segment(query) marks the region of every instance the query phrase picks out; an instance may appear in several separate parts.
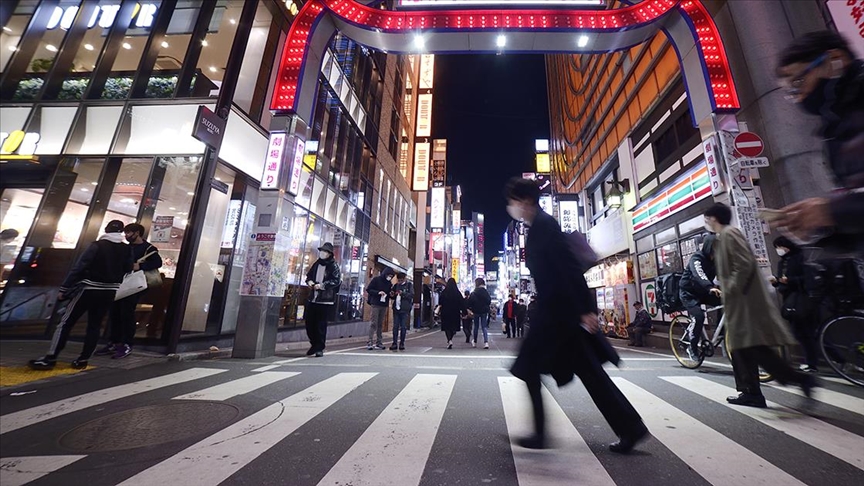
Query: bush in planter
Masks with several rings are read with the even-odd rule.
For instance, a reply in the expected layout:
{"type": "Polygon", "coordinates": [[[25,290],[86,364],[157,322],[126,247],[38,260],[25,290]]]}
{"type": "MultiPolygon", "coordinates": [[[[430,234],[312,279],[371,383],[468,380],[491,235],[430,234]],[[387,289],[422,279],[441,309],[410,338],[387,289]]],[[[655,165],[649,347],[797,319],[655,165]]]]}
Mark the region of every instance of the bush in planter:
{"type": "Polygon", "coordinates": [[[172,98],[178,80],[177,76],[152,76],[148,81],[148,85],[145,94],[146,98],[172,98]]]}
{"type": "Polygon", "coordinates": [[[41,89],[45,81],[41,78],[31,78],[27,79],[24,79],[20,81],[13,97],[14,100],[31,100],[35,99],[41,89]]]}
{"type": "Polygon", "coordinates": [[[58,100],[78,100],[82,99],[85,90],[89,81],[88,77],[80,79],[68,79],[64,80],[60,93],[58,95],[58,100]]]}
{"type": "Polygon", "coordinates": [[[124,99],[128,96],[132,83],[132,77],[123,77],[121,78],[110,78],[107,80],[101,96],[102,99],[124,99]]]}

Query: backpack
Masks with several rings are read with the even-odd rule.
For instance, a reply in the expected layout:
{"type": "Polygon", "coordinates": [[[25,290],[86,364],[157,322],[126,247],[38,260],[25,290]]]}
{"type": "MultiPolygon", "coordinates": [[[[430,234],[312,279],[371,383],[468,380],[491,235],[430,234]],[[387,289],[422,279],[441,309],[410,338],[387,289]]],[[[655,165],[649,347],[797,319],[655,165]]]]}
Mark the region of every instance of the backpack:
{"type": "Polygon", "coordinates": [[[679,294],[680,281],[683,274],[679,272],[663,275],[658,278],[655,283],[656,289],[656,302],[658,307],[666,314],[683,311],[684,307],[679,294]]]}

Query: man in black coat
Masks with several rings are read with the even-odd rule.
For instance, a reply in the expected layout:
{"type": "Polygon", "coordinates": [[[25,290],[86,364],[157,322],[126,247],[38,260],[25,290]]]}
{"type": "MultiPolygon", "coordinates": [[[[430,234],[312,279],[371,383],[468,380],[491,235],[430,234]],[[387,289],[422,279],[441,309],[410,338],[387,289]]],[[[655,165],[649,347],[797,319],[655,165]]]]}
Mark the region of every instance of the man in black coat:
{"type": "Polygon", "coordinates": [[[783,235],[774,240],[773,245],[780,259],[775,276],[770,277],[771,284],[776,288],[782,297],[781,316],[791,324],[797,340],[801,344],[805,354],[805,363],[798,368],[802,371],[813,373],[818,372],[819,352],[818,336],[819,324],[818,317],[814,311],[815,307],[805,287],[805,258],[800,248],[783,235]]]}
{"type": "Polygon", "coordinates": [[[409,318],[411,310],[413,306],[413,284],[407,280],[407,274],[401,272],[396,275],[397,282],[393,284],[390,296],[392,303],[394,320],[393,329],[393,340],[390,348],[391,352],[397,350],[397,340],[399,350],[405,350],[405,341],[409,323],[409,318]]]}
{"type": "Polygon", "coordinates": [[[381,350],[385,349],[382,340],[382,332],[392,287],[392,280],[395,274],[392,269],[385,267],[378,276],[372,279],[366,288],[367,298],[367,302],[371,308],[371,315],[369,335],[367,345],[367,350],[381,350]]]}
{"type": "Polygon", "coordinates": [[[485,285],[485,280],[482,278],[475,278],[475,288],[470,295],[467,302],[468,308],[472,315],[474,320],[473,339],[473,347],[477,346],[478,334],[481,329],[484,340],[484,349],[489,349],[488,338],[488,329],[489,315],[491,303],[491,297],[485,285]]]}
{"type": "Polygon", "coordinates": [[[702,308],[703,303],[711,308],[722,304],[720,288],[713,283],[716,276],[716,270],[713,260],[713,247],[717,237],[710,234],[704,237],[701,249],[692,255],[684,271],[679,284],[679,295],[683,305],[694,322],[688,352],[690,359],[694,361],[698,359],[699,345],[706,316],[705,312],[702,308]]]}
{"type": "Polygon", "coordinates": [[[818,236],[833,233],[834,237],[823,240],[822,245],[829,247],[835,246],[864,255],[864,153],[864,61],[855,58],[845,39],[832,30],[805,34],[794,41],[781,55],[777,74],[787,92],[787,97],[797,103],[805,112],[820,116],[822,124],[819,134],[824,140],[829,164],[839,188],[829,196],[810,198],[783,208],[783,214],[773,225],[787,230],[803,240],[811,240],[818,236]]]}
{"type": "Polygon", "coordinates": [[[515,300],[515,296],[511,294],[508,301],[504,305],[502,311],[502,318],[504,322],[506,331],[506,337],[508,338],[516,337],[516,324],[518,305],[515,300]]]}
{"type": "Polygon", "coordinates": [[[341,284],[341,272],[339,266],[334,257],[334,246],[328,241],[318,248],[318,258],[308,271],[306,275],[306,282],[311,291],[308,299],[304,318],[307,333],[310,343],[310,347],[306,354],[322,358],[326,345],[326,339],[328,320],[328,316],[334,307],[336,297],[341,284]]]}
{"type": "Polygon", "coordinates": [[[507,184],[508,214],[518,221],[523,221],[530,227],[526,243],[526,262],[534,280],[537,292],[537,311],[531,315],[531,328],[510,371],[516,376],[526,382],[534,410],[535,436],[519,440],[520,446],[532,448],[545,448],[545,421],[541,391],[541,374],[552,374],[559,386],[571,381],[574,373],[579,376],[596,405],[620,440],[609,446],[612,452],[627,453],[649,433],[638,414],[602,368],[602,362],[611,358],[607,351],[612,349],[601,345],[596,305],[575,256],[571,252],[558,223],[539,207],[539,189],[533,181],[514,177],[507,184]]]}

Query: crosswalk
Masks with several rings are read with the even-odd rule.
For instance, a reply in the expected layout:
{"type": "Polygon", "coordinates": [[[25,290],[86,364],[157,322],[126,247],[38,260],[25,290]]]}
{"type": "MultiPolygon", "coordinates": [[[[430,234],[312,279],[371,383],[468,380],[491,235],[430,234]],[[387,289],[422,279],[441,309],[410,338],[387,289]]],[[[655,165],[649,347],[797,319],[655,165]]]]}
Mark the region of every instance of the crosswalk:
{"type": "MultiPolygon", "coordinates": [[[[21,486],[35,482],[50,484],[51,477],[86,485],[88,475],[117,461],[117,456],[55,454],[30,447],[24,455],[16,454],[16,444],[30,426],[49,431],[53,424],[67,424],[79,416],[86,421],[103,410],[133,409],[143,401],[205,401],[230,403],[245,411],[234,421],[208,436],[162,445],[156,459],[136,462],[112,484],[127,486],[175,484],[181,476],[183,485],[256,484],[316,484],[320,486],[425,486],[435,484],[475,484],[472,479],[446,476],[462,471],[430,466],[430,459],[455,448],[440,437],[447,417],[466,405],[475,407],[489,426],[500,427],[501,443],[477,443],[479,454],[508,454],[509,470],[492,470],[481,482],[527,486],[652,484],[637,470],[681,469],[693,475],[678,482],[689,484],[740,485],[864,484],[864,398],[835,389],[823,389],[815,397],[827,418],[803,408],[804,401],[793,388],[766,387],[769,409],[728,406],[724,399],[735,391],[714,378],[693,375],[649,377],[613,376],[613,380],[637,409],[654,437],[639,447],[646,458],[613,456],[604,447],[613,438],[602,421],[588,425],[575,417],[593,414],[583,388],[576,385],[561,390],[543,387],[548,427],[554,447],[541,451],[519,448],[514,439],[532,433],[531,408],[523,383],[505,372],[476,374],[470,378],[448,370],[420,370],[385,376],[383,371],[324,371],[312,377],[313,371],[287,371],[278,363],[249,372],[208,367],[196,367],[44,403],[0,416],[0,434],[3,440],[0,462],[0,486],[21,486]],[[301,461],[313,461],[303,454],[311,448],[299,432],[312,428],[330,430],[327,453],[305,477],[272,483],[256,478],[256,469],[276,452],[301,461]],[[673,457],[679,466],[651,463],[650,457],[673,457]],[[365,425],[350,428],[345,409],[365,425]]],[[[472,441],[471,428],[466,426],[460,445],[472,441]]]]}

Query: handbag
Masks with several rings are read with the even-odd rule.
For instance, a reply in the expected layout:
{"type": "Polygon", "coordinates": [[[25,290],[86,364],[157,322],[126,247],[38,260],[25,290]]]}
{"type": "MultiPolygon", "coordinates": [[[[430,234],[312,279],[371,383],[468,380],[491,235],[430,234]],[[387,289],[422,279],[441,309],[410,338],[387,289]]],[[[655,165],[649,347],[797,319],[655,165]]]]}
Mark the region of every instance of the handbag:
{"type": "MultiPolygon", "coordinates": [[[[163,285],[162,277],[156,268],[148,271],[139,270],[128,273],[124,276],[123,281],[115,294],[115,301],[120,300],[124,298],[144,291],[149,288],[153,288],[163,285]]],[[[145,253],[137,262],[139,265],[145,261],[152,255],[156,253],[156,249],[151,252],[145,253]]]]}

